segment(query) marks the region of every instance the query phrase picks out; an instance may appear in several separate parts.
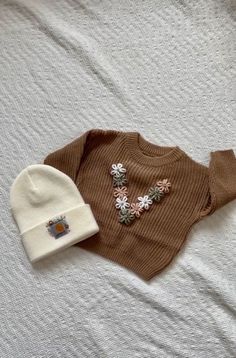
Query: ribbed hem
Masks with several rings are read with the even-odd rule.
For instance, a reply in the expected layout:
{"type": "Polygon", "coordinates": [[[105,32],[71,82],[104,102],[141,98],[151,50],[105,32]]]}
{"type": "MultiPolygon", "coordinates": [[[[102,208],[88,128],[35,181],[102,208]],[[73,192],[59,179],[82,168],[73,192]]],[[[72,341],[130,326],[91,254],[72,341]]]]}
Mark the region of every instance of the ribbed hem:
{"type": "MultiPolygon", "coordinates": [[[[90,244],[89,248],[86,247],[86,242],[80,243],[77,245],[84,249],[99,255],[103,257],[119,264],[120,265],[125,267],[131,271],[135,273],[141,278],[147,281],[153,278],[157,273],[163,269],[163,268],[157,270],[156,268],[149,265],[148,262],[144,262],[143,260],[140,260],[136,257],[129,255],[125,252],[117,248],[110,247],[100,242],[99,245],[100,246],[96,245],[96,238],[94,247],[90,244]]],[[[165,266],[170,262],[168,261],[165,266]]]]}
{"type": "Polygon", "coordinates": [[[125,141],[125,146],[128,151],[130,156],[137,162],[141,164],[153,166],[161,166],[173,162],[177,160],[185,154],[178,146],[173,147],[163,146],[159,146],[155,144],[149,142],[144,138],[137,132],[130,132],[126,134],[125,141]]]}

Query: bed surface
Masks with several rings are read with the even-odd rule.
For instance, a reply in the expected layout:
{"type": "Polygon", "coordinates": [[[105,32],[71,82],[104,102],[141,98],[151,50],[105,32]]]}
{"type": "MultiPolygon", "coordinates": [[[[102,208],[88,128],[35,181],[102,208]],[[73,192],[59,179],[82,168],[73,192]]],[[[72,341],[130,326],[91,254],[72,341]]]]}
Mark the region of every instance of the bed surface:
{"type": "Polygon", "coordinates": [[[32,266],[28,261],[22,246],[17,228],[11,216],[9,206],[9,190],[13,181],[22,169],[29,165],[42,162],[46,155],[68,143],[90,128],[137,130],[148,140],[159,145],[178,145],[197,161],[208,166],[210,151],[231,148],[236,152],[235,95],[234,89],[236,28],[235,23],[235,1],[212,0],[198,1],[191,0],[141,1],[87,1],[61,0],[57,1],[3,0],[0,4],[0,108],[1,142],[0,196],[1,208],[0,250],[1,254],[0,277],[0,358],[62,357],[99,358],[236,358],[236,281],[236,202],[231,203],[194,226],[183,249],[170,266],[154,279],[147,283],[121,266],[78,248],[74,247],[32,266]]]}

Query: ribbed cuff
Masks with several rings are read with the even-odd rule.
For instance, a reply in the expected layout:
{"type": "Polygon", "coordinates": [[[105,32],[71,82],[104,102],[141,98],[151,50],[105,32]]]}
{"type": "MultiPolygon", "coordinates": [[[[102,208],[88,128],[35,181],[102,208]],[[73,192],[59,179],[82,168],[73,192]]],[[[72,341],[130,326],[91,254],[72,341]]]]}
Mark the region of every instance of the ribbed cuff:
{"type": "Polygon", "coordinates": [[[90,205],[84,204],[62,213],[59,213],[56,217],[48,218],[48,221],[40,224],[22,233],[21,234],[24,247],[30,261],[35,262],[40,260],[75,244],[90,237],[98,232],[99,228],[91,210],[90,205]]]}
{"type": "Polygon", "coordinates": [[[226,150],[211,152],[210,171],[210,178],[211,184],[210,191],[214,194],[216,203],[214,208],[218,209],[236,198],[236,159],[233,149],[228,149],[230,150],[226,150]]]}

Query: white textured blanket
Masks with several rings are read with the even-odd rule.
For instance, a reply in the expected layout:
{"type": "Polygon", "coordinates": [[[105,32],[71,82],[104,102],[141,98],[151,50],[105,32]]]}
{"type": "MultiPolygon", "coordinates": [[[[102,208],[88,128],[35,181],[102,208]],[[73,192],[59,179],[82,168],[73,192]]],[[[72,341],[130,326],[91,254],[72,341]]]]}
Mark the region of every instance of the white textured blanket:
{"type": "Polygon", "coordinates": [[[16,175],[27,165],[41,162],[48,153],[64,145],[90,128],[137,130],[148,140],[161,145],[178,145],[195,159],[207,165],[210,151],[227,148],[236,149],[235,99],[234,84],[236,49],[235,0],[144,0],[130,1],[66,0],[40,1],[22,0],[14,1],[0,0],[0,122],[1,126],[0,181],[1,208],[0,251],[0,358],[53,358],[57,357],[102,358],[236,358],[236,203],[232,202],[194,227],[184,248],[169,268],[147,284],[134,274],[114,263],[74,247],[32,267],[23,250],[17,229],[9,212],[9,189],[16,175]]]}

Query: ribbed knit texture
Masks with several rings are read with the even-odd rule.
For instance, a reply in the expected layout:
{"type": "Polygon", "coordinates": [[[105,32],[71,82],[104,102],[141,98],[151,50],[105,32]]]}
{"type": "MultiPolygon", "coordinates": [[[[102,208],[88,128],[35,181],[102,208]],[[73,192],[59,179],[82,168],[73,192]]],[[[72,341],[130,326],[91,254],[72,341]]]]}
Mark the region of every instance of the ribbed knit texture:
{"type": "Polygon", "coordinates": [[[193,160],[178,147],[161,147],[148,142],[139,133],[133,132],[128,133],[115,131],[92,130],[85,133],[79,138],[65,147],[49,155],[45,160],[45,164],[51,165],[69,175],[75,182],[86,202],[90,204],[101,231],[94,236],[78,244],[83,248],[101,255],[129,268],[145,279],[150,279],[165,268],[176,255],[182,246],[193,224],[205,216],[211,213],[236,197],[236,159],[232,150],[212,152],[209,169],[193,160]],[[135,202],[138,196],[143,196],[156,181],[168,178],[172,184],[171,191],[160,203],[154,203],[150,209],[144,213],[129,226],[124,225],[118,222],[118,212],[114,206],[113,187],[110,171],[112,163],[122,163],[127,170],[129,197],[129,202],[135,202]]]}

